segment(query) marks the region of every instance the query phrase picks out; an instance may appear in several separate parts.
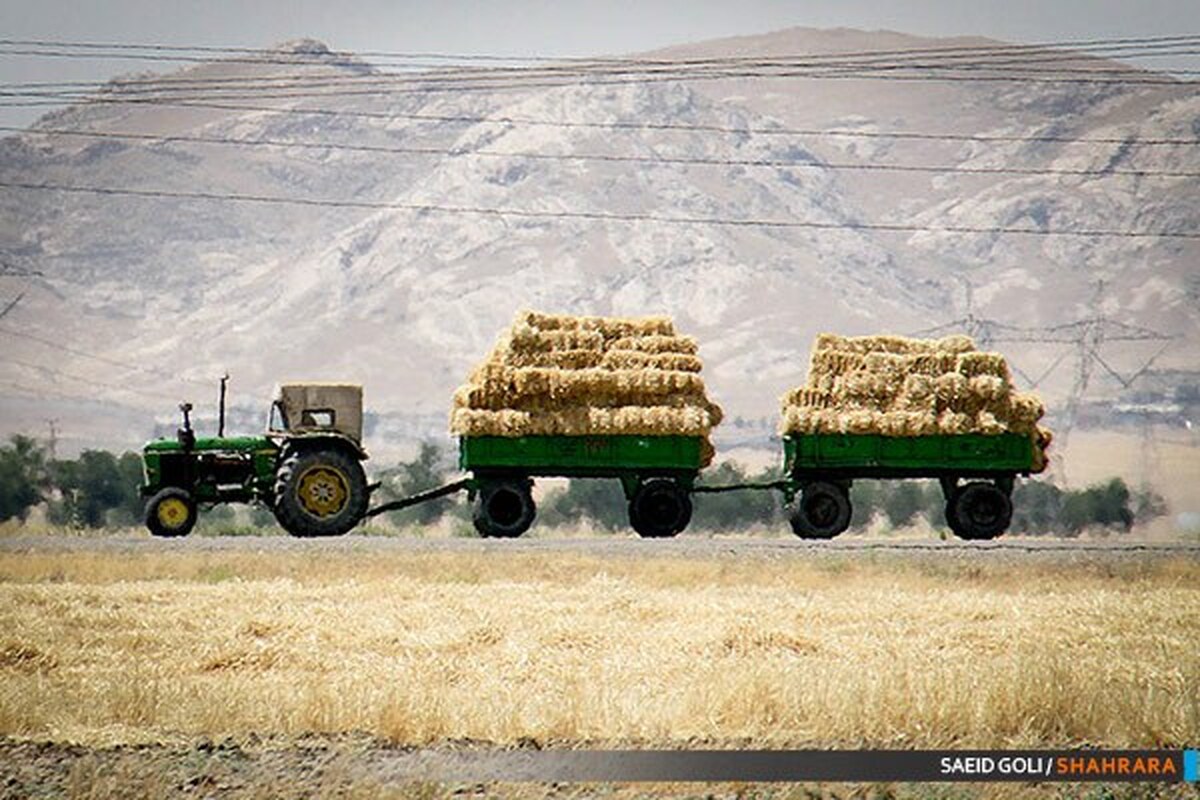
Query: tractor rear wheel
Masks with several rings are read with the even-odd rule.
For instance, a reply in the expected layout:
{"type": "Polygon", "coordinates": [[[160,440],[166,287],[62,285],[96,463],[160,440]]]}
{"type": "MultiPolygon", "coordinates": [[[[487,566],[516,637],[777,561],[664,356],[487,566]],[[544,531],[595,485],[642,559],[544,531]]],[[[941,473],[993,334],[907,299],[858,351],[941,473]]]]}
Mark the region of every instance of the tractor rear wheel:
{"type": "Polygon", "coordinates": [[[184,489],[176,487],[167,487],[154,494],[146,504],[144,522],[153,535],[161,537],[185,537],[193,528],[197,519],[197,506],[190,493],[184,489]]]}
{"type": "Polygon", "coordinates": [[[843,532],[849,527],[852,511],[848,492],[839,485],[818,480],[803,487],[800,498],[789,512],[789,520],[794,534],[802,538],[815,539],[831,539],[843,532]]]}
{"type": "Polygon", "coordinates": [[[661,538],[672,537],[683,531],[690,522],[693,509],[688,493],[674,479],[658,477],[641,481],[629,502],[629,518],[631,526],[642,538],[661,538]]]}
{"type": "Polygon", "coordinates": [[[522,478],[487,480],[480,487],[473,513],[473,525],[484,538],[517,538],[531,526],[536,514],[536,508],[531,491],[531,481],[522,478]]]}
{"type": "Polygon", "coordinates": [[[274,513],[280,525],[292,535],[305,538],[342,535],[357,525],[366,511],[369,499],[365,474],[359,461],[344,451],[333,449],[314,449],[292,452],[286,456],[277,471],[274,494],[274,513]]]}

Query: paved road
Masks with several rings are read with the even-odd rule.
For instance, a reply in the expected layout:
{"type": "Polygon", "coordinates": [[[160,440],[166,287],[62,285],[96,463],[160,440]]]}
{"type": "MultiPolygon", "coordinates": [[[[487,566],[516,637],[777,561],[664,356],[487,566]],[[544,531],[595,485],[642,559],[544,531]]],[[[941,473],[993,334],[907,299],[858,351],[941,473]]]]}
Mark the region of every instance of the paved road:
{"type": "Polygon", "coordinates": [[[810,541],[788,537],[684,535],[671,540],[642,540],[633,536],[619,535],[572,538],[543,538],[534,536],[513,540],[488,540],[472,538],[419,538],[407,536],[369,536],[355,535],[326,539],[298,539],[285,536],[193,536],[178,540],[157,539],[147,535],[111,536],[17,536],[0,538],[0,553],[44,552],[278,552],[401,553],[445,552],[458,553],[527,552],[614,556],[703,557],[747,554],[781,558],[790,555],[845,554],[878,552],[903,553],[939,553],[976,556],[1021,554],[1182,556],[1200,558],[1200,542],[1140,541],[1114,537],[1101,540],[1068,540],[1053,538],[1005,537],[989,542],[966,542],[958,540],[869,538],[849,536],[830,541],[810,541]]]}

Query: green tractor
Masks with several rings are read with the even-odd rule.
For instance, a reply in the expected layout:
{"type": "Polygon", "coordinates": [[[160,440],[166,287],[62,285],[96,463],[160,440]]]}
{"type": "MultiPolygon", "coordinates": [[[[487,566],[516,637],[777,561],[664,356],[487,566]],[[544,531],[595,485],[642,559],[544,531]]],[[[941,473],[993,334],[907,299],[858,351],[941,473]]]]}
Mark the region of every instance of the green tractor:
{"type": "Polygon", "coordinates": [[[361,462],[368,457],[362,446],[362,387],[349,384],[288,384],[281,386],[272,404],[267,430],[262,436],[224,436],[226,379],[222,379],[217,437],[197,437],[190,423],[191,404],[182,403],[183,423],[175,438],[150,441],[143,449],[144,472],[145,522],[152,535],[168,537],[186,536],[196,524],[198,506],[225,503],[256,503],[271,509],[280,525],[295,537],[340,536],[354,527],[366,514],[370,491],[361,462]]]}

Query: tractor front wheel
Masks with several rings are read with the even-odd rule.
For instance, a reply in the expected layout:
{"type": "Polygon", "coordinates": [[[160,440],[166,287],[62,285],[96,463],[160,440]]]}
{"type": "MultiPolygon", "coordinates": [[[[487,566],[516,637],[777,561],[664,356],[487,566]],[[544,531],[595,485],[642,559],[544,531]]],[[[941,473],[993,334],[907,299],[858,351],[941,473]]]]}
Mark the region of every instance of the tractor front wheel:
{"type": "Polygon", "coordinates": [[[172,538],[186,536],[193,528],[197,519],[197,506],[190,493],[182,488],[169,487],[161,490],[150,498],[145,507],[145,523],[150,532],[155,536],[172,538]]]}
{"type": "Polygon", "coordinates": [[[292,535],[305,538],[342,535],[352,529],[363,517],[369,501],[366,478],[359,460],[342,451],[314,449],[295,452],[285,457],[276,474],[274,497],[274,513],[280,525],[292,535]]]}

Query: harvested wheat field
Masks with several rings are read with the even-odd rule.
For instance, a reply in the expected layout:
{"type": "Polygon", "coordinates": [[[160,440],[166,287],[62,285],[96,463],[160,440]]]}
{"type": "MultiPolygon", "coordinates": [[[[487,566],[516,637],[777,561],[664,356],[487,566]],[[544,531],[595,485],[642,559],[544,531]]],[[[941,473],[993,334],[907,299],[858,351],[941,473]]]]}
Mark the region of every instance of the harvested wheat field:
{"type": "Polygon", "coordinates": [[[1180,747],[1200,740],[1200,568],[1194,556],[1093,561],[991,560],[938,557],[902,560],[857,553],[818,559],[802,555],[688,558],[658,553],[642,558],[535,552],[369,552],[358,546],[312,552],[33,552],[0,554],[0,729],[8,737],[0,770],[28,740],[79,743],[111,754],[113,746],[144,742],[189,753],[197,740],[247,742],[367,740],[385,746],[852,748],[1035,747],[1094,745],[1109,747],[1180,747]]]}

